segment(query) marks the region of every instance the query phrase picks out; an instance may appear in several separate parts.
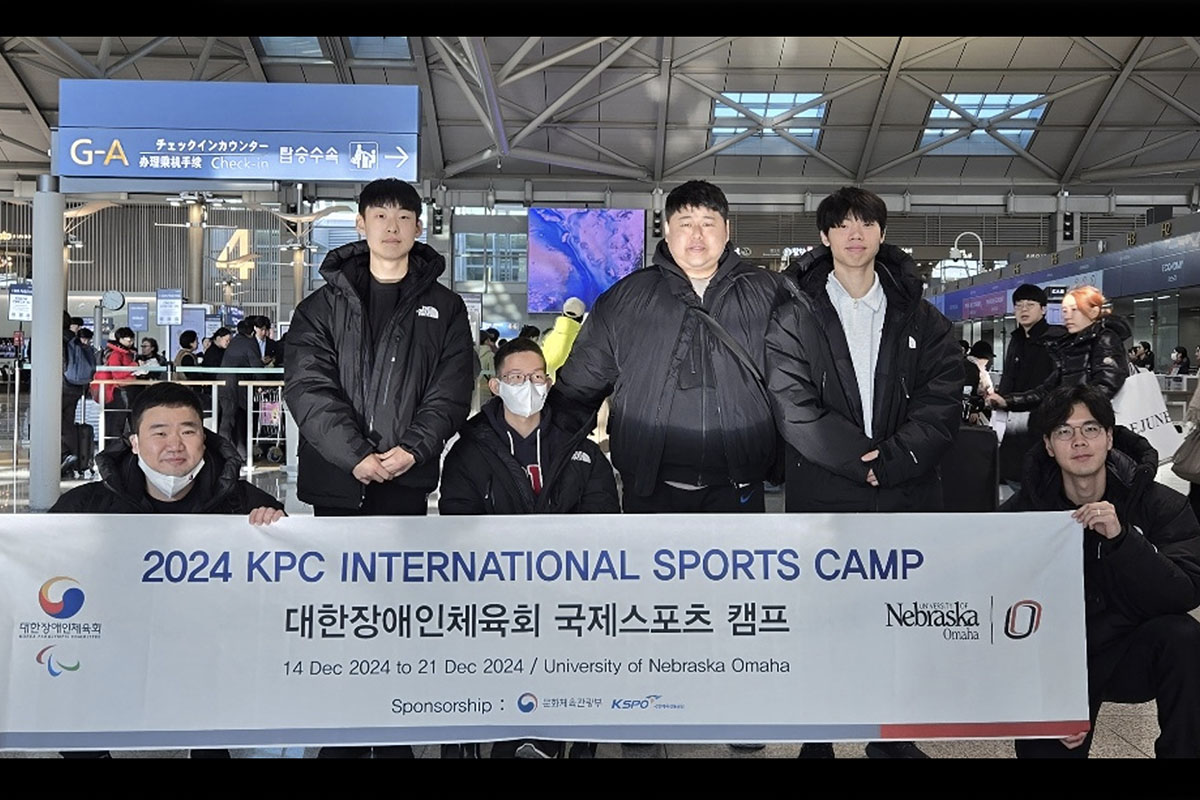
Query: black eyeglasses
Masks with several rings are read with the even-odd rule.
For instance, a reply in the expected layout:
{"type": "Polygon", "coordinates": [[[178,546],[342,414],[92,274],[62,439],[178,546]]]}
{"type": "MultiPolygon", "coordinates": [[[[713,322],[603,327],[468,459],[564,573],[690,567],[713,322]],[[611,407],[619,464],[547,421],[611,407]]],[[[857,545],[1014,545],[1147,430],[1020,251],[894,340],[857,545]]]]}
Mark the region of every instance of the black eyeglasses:
{"type": "Polygon", "coordinates": [[[1097,422],[1091,421],[1077,426],[1066,424],[1054,428],[1051,433],[1052,438],[1061,442],[1065,442],[1072,441],[1077,430],[1081,432],[1085,439],[1095,439],[1101,435],[1104,431],[1103,426],[1097,422]]]}

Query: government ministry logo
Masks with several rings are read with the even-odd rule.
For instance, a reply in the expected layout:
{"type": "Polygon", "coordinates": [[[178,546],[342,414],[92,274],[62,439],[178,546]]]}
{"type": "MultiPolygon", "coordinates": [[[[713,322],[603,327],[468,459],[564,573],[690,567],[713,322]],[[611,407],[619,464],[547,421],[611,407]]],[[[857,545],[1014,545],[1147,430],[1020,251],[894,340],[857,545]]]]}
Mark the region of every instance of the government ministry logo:
{"type": "Polygon", "coordinates": [[[57,576],[45,582],[39,590],[39,603],[43,611],[48,615],[56,619],[69,619],[79,612],[84,604],[85,596],[78,582],[68,576],[57,576]]]}

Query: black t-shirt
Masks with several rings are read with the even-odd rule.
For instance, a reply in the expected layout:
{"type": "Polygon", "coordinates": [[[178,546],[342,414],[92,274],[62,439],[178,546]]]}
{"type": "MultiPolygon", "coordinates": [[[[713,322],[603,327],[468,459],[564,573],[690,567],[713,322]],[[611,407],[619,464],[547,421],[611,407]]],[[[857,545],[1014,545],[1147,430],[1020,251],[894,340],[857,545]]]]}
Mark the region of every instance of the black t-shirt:
{"type": "Polygon", "coordinates": [[[173,514],[183,514],[192,513],[196,511],[198,493],[193,490],[178,500],[170,501],[160,501],[147,493],[147,499],[156,513],[173,514]]]}
{"type": "Polygon", "coordinates": [[[504,426],[511,438],[512,452],[515,459],[524,469],[531,482],[531,486],[535,495],[539,495],[543,485],[542,465],[540,458],[540,427],[532,432],[528,437],[524,437],[517,431],[505,422],[504,426]]]}
{"type": "Polygon", "coordinates": [[[379,281],[372,275],[370,279],[368,293],[368,317],[371,333],[371,339],[377,346],[399,303],[404,279],[396,282],[383,283],[379,281]]]}

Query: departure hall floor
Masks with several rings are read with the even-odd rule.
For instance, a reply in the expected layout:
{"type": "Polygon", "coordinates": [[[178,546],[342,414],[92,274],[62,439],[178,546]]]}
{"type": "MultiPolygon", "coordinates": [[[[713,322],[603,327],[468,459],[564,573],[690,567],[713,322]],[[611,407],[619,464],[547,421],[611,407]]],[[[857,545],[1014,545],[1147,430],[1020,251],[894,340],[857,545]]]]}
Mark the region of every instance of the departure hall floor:
{"type": "MultiPolygon", "coordinates": [[[[1101,710],[1091,751],[1092,758],[1152,758],[1158,730],[1154,702],[1135,705],[1105,704],[1101,710]]],[[[793,758],[800,747],[795,743],[771,744],[759,750],[736,749],[725,743],[709,744],[654,744],[635,746],[618,743],[600,743],[596,758],[672,759],[753,758],[793,758]]],[[[1015,758],[1011,740],[924,741],[920,745],[932,758],[1015,758]]],[[[28,466],[24,463],[13,470],[10,451],[0,454],[0,513],[23,513],[28,511],[28,466]]],[[[288,515],[311,514],[311,508],[295,498],[295,485],[281,468],[259,468],[251,476],[252,483],[284,500],[288,515]]],[[[234,758],[314,758],[318,748],[274,748],[232,749],[234,758]]],[[[114,751],[113,758],[185,758],[187,750],[131,751],[114,751]]],[[[834,750],[838,758],[865,758],[863,742],[835,743],[834,750]]],[[[1158,474],[1159,481],[1186,494],[1189,486],[1172,473],[1169,465],[1163,465],[1158,474]]],[[[0,758],[59,758],[57,752],[0,751],[0,758]]],[[[783,513],[783,492],[766,494],[767,513],[783,513]]],[[[438,744],[414,747],[417,758],[439,758],[440,749],[438,744]]],[[[430,514],[437,514],[437,493],[430,496],[430,514]]],[[[64,491],[81,482],[65,480],[62,485],[64,491]]],[[[484,744],[485,756],[491,746],[484,744]]]]}

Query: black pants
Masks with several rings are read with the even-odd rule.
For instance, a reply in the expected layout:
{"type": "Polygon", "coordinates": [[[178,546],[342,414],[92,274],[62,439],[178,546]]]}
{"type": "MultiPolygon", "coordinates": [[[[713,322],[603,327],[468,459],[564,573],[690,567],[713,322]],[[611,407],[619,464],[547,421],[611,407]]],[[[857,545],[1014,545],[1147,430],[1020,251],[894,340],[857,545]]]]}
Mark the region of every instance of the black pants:
{"type": "MultiPolygon", "coordinates": [[[[650,496],[643,497],[625,493],[622,499],[624,513],[761,513],[765,512],[765,498],[762,482],[751,483],[739,488],[731,483],[712,485],[696,490],[681,489],[659,482],[650,496]]],[[[626,481],[624,486],[632,486],[632,481],[626,481]]]]}
{"type": "Polygon", "coordinates": [[[226,393],[220,393],[218,397],[219,404],[218,431],[220,435],[230,441],[242,456],[249,462],[249,456],[246,452],[246,408],[244,404],[244,398],[226,393]]]}
{"type": "Polygon", "coordinates": [[[61,430],[61,456],[74,455],[78,457],[75,427],[76,410],[78,402],[83,396],[88,386],[82,385],[74,385],[64,380],[62,389],[61,430]]]}
{"type": "Polygon", "coordinates": [[[1091,730],[1081,746],[1070,750],[1057,739],[1015,740],[1015,748],[1018,758],[1086,758],[1092,742],[1097,714],[1102,702],[1138,703],[1156,700],[1160,734],[1155,744],[1156,758],[1181,757],[1194,758],[1200,756],[1200,622],[1188,615],[1178,614],[1153,618],[1140,626],[1115,650],[1102,651],[1088,658],[1089,698],[1091,730]]]}
{"type": "Polygon", "coordinates": [[[392,481],[384,483],[370,483],[365,486],[365,493],[362,505],[358,508],[348,508],[331,506],[313,505],[314,516],[322,517],[369,516],[425,516],[428,512],[428,491],[424,489],[397,485],[392,481]]]}
{"type": "MultiPolygon", "coordinates": [[[[394,516],[425,516],[428,510],[427,490],[402,486],[389,482],[383,484],[375,483],[367,484],[361,508],[347,508],[328,506],[314,506],[313,511],[315,517],[394,516]]],[[[327,746],[319,749],[317,758],[414,758],[414,753],[409,745],[393,745],[389,746],[327,746]]]]}
{"type": "Polygon", "coordinates": [[[127,427],[130,423],[130,405],[128,397],[123,387],[117,386],[111,401],[106,401],[105,410],[105,441],[99,443],[99,449],[106,447],[122,437],[127,427]]]}

